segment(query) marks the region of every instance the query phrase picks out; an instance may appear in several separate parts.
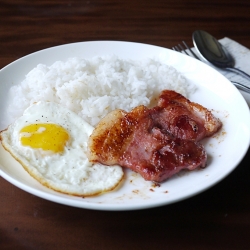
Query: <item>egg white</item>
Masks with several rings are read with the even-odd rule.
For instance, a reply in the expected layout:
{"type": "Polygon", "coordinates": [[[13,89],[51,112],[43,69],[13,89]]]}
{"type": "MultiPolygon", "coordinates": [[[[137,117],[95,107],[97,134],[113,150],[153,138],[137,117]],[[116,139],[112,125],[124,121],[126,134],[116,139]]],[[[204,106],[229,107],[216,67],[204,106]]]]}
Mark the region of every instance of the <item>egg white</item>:
{"type": "Polygon", "coordinates": [[[90,163],[87,157],[87,145],[88,139],[94,128],[73,112],[55,103],[49,102],[38,102],[26,109],[21,117],[19,118],[6,129],[0,133],[0,138],[3,146],[16,160],[20,162],[26,171],[37,180],[44,185],[50,188],[63,193],[79,196],[87,196],[96,195],[114,189],[121,181],[123,177],[123,169],[119,166],[105,166],[101,164],[94,164],[90,163]],[[25,126],[36,123],[53,123],[62,126],[68,133],[70,138],[65,147],[63,152],[59,153],[47,152],[41,149],[35,149],[28,146],[23,146],[20,140],[20,135],[19,131],[25,126]]]}

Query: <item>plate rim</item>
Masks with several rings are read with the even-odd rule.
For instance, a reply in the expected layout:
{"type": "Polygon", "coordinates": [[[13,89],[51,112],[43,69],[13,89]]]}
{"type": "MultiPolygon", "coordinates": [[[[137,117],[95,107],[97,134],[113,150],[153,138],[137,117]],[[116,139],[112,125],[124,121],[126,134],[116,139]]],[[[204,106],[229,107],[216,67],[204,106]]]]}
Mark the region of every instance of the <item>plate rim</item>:
{"type": "MultiPolygon", "coordinates": [[[[223,177],[219,178],[214,182],[212,184],[205,187],[184,197],[180,197],[180,198],[167,203],[163,201],[151,204],[144,204],[133,206],[127,206],[116,204],[117,205],[111,204],[112,205],[106,204],[100,204],[92,203],[94,204],[89,203],[85,206],[81,206],[74,202],[73,201],[74,205],[68,204],[64,198],[58,198],[56,202],[55,199],[54,202],[59,203],[65,205],[88,209],[99,210],[117,211],[132,210],[144,209],[167,205],[178,202],[196,195],[210,188],[215,185],[226,177],[232,172],[233,172],[242,160],[246,154],[248,150],[250,143],[250,135],[248,138],[248,147],[245,148],[245,151],[238,160],[238,163],[226,173],[223,177]]],[[[7,68],[22,60],[31,56],[34,56],[45,51],[62,48],[63,47],[93,43],[100,43],[100,44],[104,43],[108,44],[109,43],[114,43],[127,44],[141,46],[141,45],[145,46],[154,47],[162,50],[172,51],[170,52],[179,53],[166,48],[155,45],[148,44],[144,43],[125,41],[99,40],[101,41],[88,41],[71,43],[59,45],[47,48],[31,53],[12,62],[1,69],[0,70],[0,76],[3,71],[7,68]]],[[[32,194],[36,193],[35,195],[39,197],[53,202],[54,196],[51,194],[44,194],[41,190],[37,190],[32,187],[29,187],[18,180],[14,180],[3,171],[1,167],[1,162],[0,164],[0,175],[6,180],[12,184],[25,191],[32,194]]],[[[205,64],[203,66],[208,67],[218,74],[222,76],[219,72],[205,64]]],[[[197,60],[182,54],[180,55],[189,58],[192,60],[197,60]]],[[[245,107],[248,108],[248,106],[245,101],[245,107]]],[[[197,61],[197,63],[203,63],[198,61],[197,61]]],[[[246,100],[241,96],[244,101],[246,100]]],[[[250,119],[250,113],[249,115],[249,121],[250,119]]],[[[235,89],[237,88],[232,85],[235,89]]],[[[228,82],[228,80],[223,76],[228,82]]]]}

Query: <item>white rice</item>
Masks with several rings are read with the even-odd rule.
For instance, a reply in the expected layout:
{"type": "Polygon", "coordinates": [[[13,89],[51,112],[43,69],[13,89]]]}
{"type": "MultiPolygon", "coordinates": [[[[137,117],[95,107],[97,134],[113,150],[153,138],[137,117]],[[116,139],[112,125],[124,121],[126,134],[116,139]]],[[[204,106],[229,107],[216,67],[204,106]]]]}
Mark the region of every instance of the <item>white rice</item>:
{"type": "Polygon", "coordinates": [[[125,60],[119,59],[118,57],[109,55],[110,56],[98,57],[90,59],[71,58],[66,61],[58,61],[50,66],[40,64],[28,73],[23,81],[18,85],[14,86],[10,89],[11,101],[9,108],[9,114],[15,119],[22,115],[23,111],[34,102],[43,101],[55,102],[75,112],[93,126],[97,124],[99,120],[111,111],[118,108],[129,111],[136,106],[142,104],[150,107],[163,89],[169,89],[177,91],[187,97],[189,93],[194,92],[194,87],[187,83],[186,79],[174,68],[163,63],[156,59],[147,59],[139,61],[125,60]]]}

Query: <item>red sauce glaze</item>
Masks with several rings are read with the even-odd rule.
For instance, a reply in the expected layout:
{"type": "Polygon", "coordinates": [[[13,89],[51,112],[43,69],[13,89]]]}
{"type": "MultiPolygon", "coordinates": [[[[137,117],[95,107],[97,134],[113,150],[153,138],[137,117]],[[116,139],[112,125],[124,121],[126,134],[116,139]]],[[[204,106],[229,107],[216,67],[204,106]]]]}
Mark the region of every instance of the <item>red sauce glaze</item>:
{"type": "Polygon", "coordinates": [[[117,110],[113,111],[98,124],[90,137],[89,144],[90,153],[89,156],[90,161],[97,162],[108,165],[113,165],[117,164],[131,169],[136,172],[140,173],[144,179],[156,182],[161,182],[169,178],[183,169],[193,170],[199,167],[206,167],[207,155],[203,146],[199,141],[203,138],[211,135],[215,133],[221,128],[222,124],[218,119],[214,117],[210,111],[198,104],[191,102],[181,95],[173,91],[164,90],[159,97],[158,106],[151,109],[141,105],[128,112],[117,110]]]}

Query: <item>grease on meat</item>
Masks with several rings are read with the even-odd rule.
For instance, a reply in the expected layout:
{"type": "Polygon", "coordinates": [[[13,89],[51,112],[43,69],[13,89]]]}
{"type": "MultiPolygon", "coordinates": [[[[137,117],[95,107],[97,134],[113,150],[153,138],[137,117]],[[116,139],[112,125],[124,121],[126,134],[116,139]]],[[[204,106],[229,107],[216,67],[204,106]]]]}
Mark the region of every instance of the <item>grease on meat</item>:
{"type": "Polygon", "coordinates": [[[135,108],[131,112],[126,112],[122,110],[115,110],[102,119],[93,132],[89,139],[89,160],[93,162],[98,162],[108,165],[113,165],[117,164],[129,168],[138,173],[146,180],[158,182],[162,182],[183,169],[193,170],[199,167],[206,167],[207,156],[204,147],[199,141],[205,137],[210,136],[218,131],[222,125],[220,121],[212,115],[210,111],[198,104],[191,102],[181,95],[173,91],[164,90],[159,97],[158,106],[150,109],[142,105],[135,108]]]}

